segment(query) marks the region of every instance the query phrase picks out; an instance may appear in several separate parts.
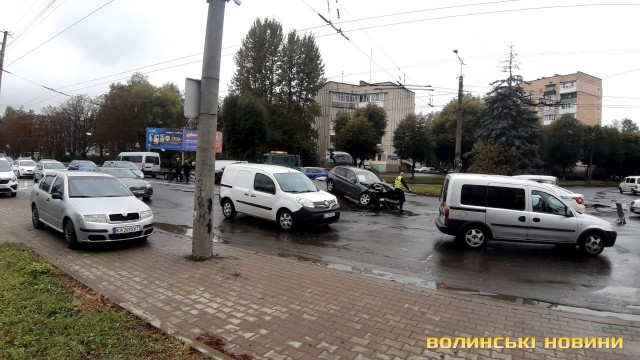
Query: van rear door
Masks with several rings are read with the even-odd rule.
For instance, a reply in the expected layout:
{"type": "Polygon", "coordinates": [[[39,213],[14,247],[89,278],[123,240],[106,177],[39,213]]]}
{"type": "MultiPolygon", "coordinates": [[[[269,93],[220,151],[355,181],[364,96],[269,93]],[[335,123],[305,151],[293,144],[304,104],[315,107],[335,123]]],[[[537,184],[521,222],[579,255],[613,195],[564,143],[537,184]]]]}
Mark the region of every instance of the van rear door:
{"type": "Polygon", "coordinates": [[[491,227],[493,238],[500,239],[525,240],[527,236],[529,221],[529,212],[526,211],[526,189],[524,186],[499,183],[489,183],[487,191],[486,223],[491,227]]]}

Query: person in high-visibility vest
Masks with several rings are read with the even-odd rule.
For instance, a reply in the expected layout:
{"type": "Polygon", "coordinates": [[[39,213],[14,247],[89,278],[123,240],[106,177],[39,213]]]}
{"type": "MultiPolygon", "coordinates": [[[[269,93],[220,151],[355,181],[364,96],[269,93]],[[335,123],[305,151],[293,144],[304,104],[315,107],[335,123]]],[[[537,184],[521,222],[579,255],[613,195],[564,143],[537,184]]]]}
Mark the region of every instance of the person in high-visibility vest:
{"type": "Polygon", "coordinates": [[[400,171],[399,176],[395,178],[394,187],[395,191],[398,202],[397,209],[401,212],[403,212],[403,205],[405,201],[405,191],[412,192],[408,185],[404,179],[404,172],[400,171]]]}

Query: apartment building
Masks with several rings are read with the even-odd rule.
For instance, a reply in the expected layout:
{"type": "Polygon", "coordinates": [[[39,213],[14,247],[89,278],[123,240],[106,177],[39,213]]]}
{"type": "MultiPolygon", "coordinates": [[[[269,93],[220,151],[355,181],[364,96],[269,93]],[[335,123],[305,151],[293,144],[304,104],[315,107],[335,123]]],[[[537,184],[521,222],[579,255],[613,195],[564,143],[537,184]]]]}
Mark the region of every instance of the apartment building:
{"type": "Polygon", "coordinates": [[[543,125],[548,125],[564,114],[573,114],[583,125],[602,125],[602,79],[580,72],[571,74],[550,76],[538,79],[522,84],[525,93],[529,93],[532,99],[538,103],[538,115],[543,125]]]}
{"type": "Polygon", "coordinates": [[[330,151],[335,148],[335,139],[334,120],[339,113],[354,113],[357,108],[364,107],[372,103],[384,109],[387,116],[387,125],[386,132],[381,140],[382,152],[372,161],[380,171],[394,171],[400,167],[400,161],[396,155],[393,146],[393,133],[400,121],[408,115],[415,113],[415,93],[405,88],[391,82],[373,83],[367,83],[361,80],[358,85],[329,81],[320,89],[316,98],[321,108],[321,115],[315,118],[315,127],[318,132],[318,153],[323,163],[328,163],[330,156],[330,151]]]}

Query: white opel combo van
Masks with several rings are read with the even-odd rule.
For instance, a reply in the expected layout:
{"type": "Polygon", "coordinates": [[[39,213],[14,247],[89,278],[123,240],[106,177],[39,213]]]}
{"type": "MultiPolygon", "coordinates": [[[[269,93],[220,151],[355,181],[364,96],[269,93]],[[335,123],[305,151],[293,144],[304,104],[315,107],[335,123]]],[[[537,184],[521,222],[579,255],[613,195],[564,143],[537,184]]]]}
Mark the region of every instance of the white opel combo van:
{"type": "Polygon", "coordinates": [[[151,152],[122,152],[118,154],[115,160],[118,161],[129,161],[135,164],[140,170],[145,175],[149,175],[155,177],[157,173],[159,173],[161,169],[161,164],[160,157],[159,153],[151,152]]]}
{"type": "Polygon", "coordinates": [[[563,201],[552,185],[537,183],[505,176],[472,174],[448,174],[445,179],[439,200],[439,214],[435,224],[441,232],[455,236],[469,248],[480,248],[489,240],[500,240],[539,243],[560,243],[577,245],[584,254],[594,256],[600,254],[605,247],[613,246],[617,236],[612,224],[602,219],[575,211],[563,201]]]}
{"type": "Polygon", "coordinates": [[[328,224],[337,222],[340,217],[340,207],[335,196],[324,191],[318,190],[313,182],[304,174],[297,170],[275,165],[242,163],[227,165],[221,179],[220,190],[220,202],[224,216],[229,219],[233,219],[238,212],[270,220],[275,221],[282,230],[289,231],[299,226],[328,224]]]}

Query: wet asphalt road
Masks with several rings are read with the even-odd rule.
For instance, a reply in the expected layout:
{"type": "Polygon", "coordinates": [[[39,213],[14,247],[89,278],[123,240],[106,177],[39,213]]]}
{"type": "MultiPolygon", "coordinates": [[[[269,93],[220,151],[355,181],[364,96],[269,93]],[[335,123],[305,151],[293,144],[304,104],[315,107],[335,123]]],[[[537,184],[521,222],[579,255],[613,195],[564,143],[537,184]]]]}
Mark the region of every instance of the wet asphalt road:
{"type": "MultiPolygon", "coordinates": [[[[218,241],[254,251],[316,263],[320,265],[432,288],[442,287],[480,296],[490,296],[516,302],[583,312],[587,309],[628,314],[627,318],[640,319],[640,216],[628,213],[628,203],[635,197],[628,194],[619,194],[616,188],[591,188],[579,187],[572,190],[584,194],[587,212],[615,223],[617,218],[615,202],[624,203],[627,225],[617,225],[618,239],[614,247],[606,248],[600,256],[586,259],[574,249],[553,245],[522,244],[502,242],[493,242],[480,251],[471,251],[454,242],[453,237],[439,233],[433,222],[437,214],[437,199],[408,194],[404,214],[393,212],[360,208],[348,200],[338,197],[342,208],[341,221],[328,227],[310,228],[301,233],[283,233],[271,222],[240,215],[233,221],[223,219],[218,202],[214,209],[214,224],[218,241]]],[[[155,194],[148,203],[153,208],[158,228],[177,233],[190,235],[192,222],[193,186],[178,184],[169,184],[163,180],[153,180],[155,194]]],[[[319,182],[317,187],[324,189],[324,182],[319,182]]]]}

